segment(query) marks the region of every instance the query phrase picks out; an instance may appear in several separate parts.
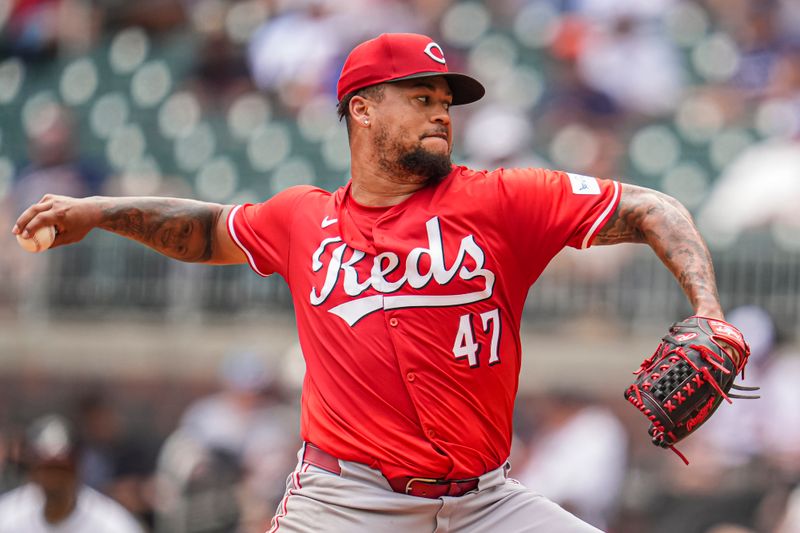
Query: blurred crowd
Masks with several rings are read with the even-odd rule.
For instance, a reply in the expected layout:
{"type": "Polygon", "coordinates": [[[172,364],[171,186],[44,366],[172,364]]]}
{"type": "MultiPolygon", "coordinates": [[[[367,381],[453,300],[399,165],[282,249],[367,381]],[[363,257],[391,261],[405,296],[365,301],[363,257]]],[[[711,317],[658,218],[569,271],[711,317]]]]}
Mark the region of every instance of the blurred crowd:
{"type": "MultiPolygon", "coordinates": [[[[342,127],[335,119],[335,83],[345,56],[356,43],[385,31],[427,32],[443,46],[451,69],[470,72],[487,85],[487,97],[477,105],[455,110],[456,161],[483,168],[537,165],[634,182],[673,194],[692,211],[714,250],[734,245],[743,233],[760,229],[785,250],[799,251],[800,151],[800,4],[794,0],[413,0],[19,0],[0,3],[0,228],[9,228],[16,215],[46,192],[83,196],[95,194],[173,194],[223,202],[259,200],[297,182],[337,188],[347,178],[348,156],[342,127]]],[[[136,383],[95,388],[65,387],[58,402],[46,384],[54,375],[16,382],[10,377],[0,396],[0,533],[21,531],[13,520],[69,519],[70,501],[83,501],[81,520],[105,520],[109,530],[166,533],[263,533],[281,496],[299,444],[296,390],[288,390],[260,352],[239,350],[225,358],[215,386],[190,387],[167,403],[164,392],[136,383]],[[138,398],[133,406],[119,390],[138,398]]],[[[727,317],[750,338],[754,355],[744,383],[762,385],[763,399],[726,406],[682,449],[692,462],[689,469],[648,444],[639,415],[619,401],[617,391],[544,391],[519,398],[512,474],[602,529],[618,533],[788,533],[800,531],[800,439],[798,418],[800,363],[794,331],[780,331],[765,310],[748,306],[727,317]]],[[[9,245],[5,231],[0,239],[0,303],[21,302],[21,317],[43,312],[36,286],[45,265],[9,245]]],[[[78,250],[60,279],[78,279],[95,267],[78,250]]],[[[619,266],[627,250],[608,251],[587,278],[619,266]]],[[[768,283],[797,300],[797,288],[773,271],[768,283]]]]}
{"type": "Polygon", "coordinates": [[[696,213],[713,243],[724,246],[749,227],[772,228],[781,243],[793,243],[786,226],[797,227],[794,205],[800,192],[789,170],[797,160],[800,111],[800,8],[793,0],[500,0],[489,2],[446,0],[407,1],[389,0],[151,0],[133,3],[111,0],[19,0],[0,8],[0,106],[21,103],[23,115],[0,114],[28,138],[27,154],[10,131],[0,161],[0,196],[7,198],[6,217],[14,215],[41,185],[77,194],[98,192],[149,193],[181,192],[224,202],[268,194],[304,179],[329,188],[341,185],[347,174],[347,150],[335,118],[335,85],[344,57],[354,45],[385,30],[428,33],[444,46],[451,69],[468,71],[488,85],[486,99],[455,113],[456,160],[478,167],[541,165],[652,186],[674,195],[696,213]],[[18,93],[49,68],[56,73],[52,87],[31,96],[18,93]],[[300,130],[302,146],[293,145],[279,125],[287,120],[300,130]],[[77,141],[90,145],[95,161],[88,161],[77,141]],[[174,145],[174,154],[164,154],[160,139],[174,145]],[[221,132],[212,126],[219,121],[228,122],[221,132]]]}
{"type": "Polygon", "coordinates": [[[158,384],[113,383],[66,386],[60,403],[54,390],[37,393],[35,385],[11,386],[0,422],[0,533],[89,532],[107,533],[150,532],[177,533],[264,533],[284,490],[284,479],[292,469],[299,444],[299,392],[286,386],[273,362],[262,352],[236,349],[222,358],[216,382],[194,387],[181,383],[187,390],[170,396],[158,391],[158,384]],[[130,402],[128,395],[137,396],[135,405],[130,402]]]}

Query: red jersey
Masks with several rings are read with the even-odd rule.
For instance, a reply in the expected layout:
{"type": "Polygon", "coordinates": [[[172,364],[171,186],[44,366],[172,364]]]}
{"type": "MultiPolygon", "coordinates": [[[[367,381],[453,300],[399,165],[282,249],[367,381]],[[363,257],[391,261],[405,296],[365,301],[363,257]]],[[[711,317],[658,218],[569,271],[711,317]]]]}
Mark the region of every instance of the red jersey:
{"type": "Polygon", "coordinates": [[[528,289],[563,246],[586,248],[617,207],[620,195],[619,182],[539,169],[480,171],[457,167],[440,183],[422,189],[398,205],[386,208],[362,208],[350,197],[350,184],[332,193],[309,186],[290,187],[262,204],[235,206],[228,218],[229,233],[246,254],[251,267],[262,276],[278,273],[285,278],[293,295],[299,338],[306,363],[302,400],[301,437],[341,459],[364,463],[383,472],[386,477],[412,476],[458,479],[474,477],[500,466],[509,456],[512,434],[512,415],[521,361],[520,321],[528,289]]]}

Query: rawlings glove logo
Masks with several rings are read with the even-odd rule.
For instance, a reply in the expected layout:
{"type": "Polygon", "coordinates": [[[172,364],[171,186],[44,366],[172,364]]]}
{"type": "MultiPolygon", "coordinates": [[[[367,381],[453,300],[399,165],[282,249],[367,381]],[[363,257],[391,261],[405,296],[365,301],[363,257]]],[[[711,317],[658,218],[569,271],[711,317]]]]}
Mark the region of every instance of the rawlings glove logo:
{"type": "Polygon", "coordinates": [[[692,431],[708,418],[712,411],[716,398],[712,396],[708,401],[699,411],[695,416],[689,419],[686,423],[686,427],[687,431],[691,432],[692,431]]]}
{"type": "Polygon", "coordinates": [[[730,337],[736,340],[741,343],[744,342],[742,334],[738,330],[732,326],[728,324],[722,322],[710,320],[709,319],[708,323],[714,333],[730,337]]]}

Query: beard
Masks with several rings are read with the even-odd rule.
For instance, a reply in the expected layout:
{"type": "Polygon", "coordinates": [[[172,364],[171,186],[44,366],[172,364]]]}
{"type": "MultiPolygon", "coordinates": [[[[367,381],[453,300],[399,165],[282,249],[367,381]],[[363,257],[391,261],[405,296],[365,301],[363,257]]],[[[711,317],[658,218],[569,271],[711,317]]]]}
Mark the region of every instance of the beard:
{"type": "Polygon", "coordinates": [[[418,176],[422,178],[426,184],[430,184],[437,183],[450,173],[452,164],[449,153],[434,153],[426,150],[420,145],[417,146],[401,155],[398,161],[399,165],[409,173],[418,176]]]}
{"type": "Polygon", "coordinates": [[[426,150],[420,141],[411,147],[401,145],[398,141],[390,141],[388,133],[384,128],[374,137],[376,153],[380,154],[379,164],[382,169],[402,183],[416,183],[426,185],[438,183],[451,172],[451,162],[450,153],[439,153],[426,150]]]}

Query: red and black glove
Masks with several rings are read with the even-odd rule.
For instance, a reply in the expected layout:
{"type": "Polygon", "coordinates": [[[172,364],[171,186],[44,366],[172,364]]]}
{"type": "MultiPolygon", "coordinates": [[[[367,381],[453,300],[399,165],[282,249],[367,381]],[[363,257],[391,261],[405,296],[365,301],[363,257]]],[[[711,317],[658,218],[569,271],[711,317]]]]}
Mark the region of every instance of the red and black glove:
{"type": "Polygon", "coordinates": [[[759,387],[744,387],[734,384],[735,375],[743,372],[750,353],[749,347],[738,329],[724,321],[696,316],[692,316],[683,321],[673,324],[652,356],[644,361],[635,373],[636,379],[625,391],[624,397],[642,412],[651,422],[649,433],[655,445],[673,450],[688,464],[686,459],[673,445],[691,434],[711,416],[721,403],[723,399],[731,403],[731,398],[744,398],[753,399],[759,397],[729,393],[731,389],[742,391],[755,391],[759,387]]]}

